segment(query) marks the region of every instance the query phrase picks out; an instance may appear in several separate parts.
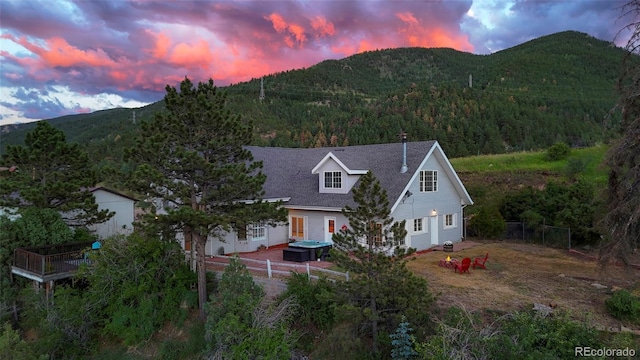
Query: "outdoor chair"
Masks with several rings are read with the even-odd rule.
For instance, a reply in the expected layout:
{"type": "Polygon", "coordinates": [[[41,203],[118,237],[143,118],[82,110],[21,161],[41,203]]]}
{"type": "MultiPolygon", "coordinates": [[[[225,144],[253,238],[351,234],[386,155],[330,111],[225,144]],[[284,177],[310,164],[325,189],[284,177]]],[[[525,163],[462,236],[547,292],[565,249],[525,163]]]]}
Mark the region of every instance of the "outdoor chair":
{"type": "Polygon", "coordinates": [[[475,266],[482,268],[482,269],[486,269],[485,264],[488,258],[488,252],[484,258],[475,258],[473,265],[474,270],[477,267],[475,266]]]}
{"type": "Polygon", "coordinates": [[[456,264],[455,269],[454,267],[454,272],[458,272],[461,274],[467,272],[465,273],[469,273],[469,268],[471,264],[471,259],[469,258],[464,258],[460,263],[456,264]]]}

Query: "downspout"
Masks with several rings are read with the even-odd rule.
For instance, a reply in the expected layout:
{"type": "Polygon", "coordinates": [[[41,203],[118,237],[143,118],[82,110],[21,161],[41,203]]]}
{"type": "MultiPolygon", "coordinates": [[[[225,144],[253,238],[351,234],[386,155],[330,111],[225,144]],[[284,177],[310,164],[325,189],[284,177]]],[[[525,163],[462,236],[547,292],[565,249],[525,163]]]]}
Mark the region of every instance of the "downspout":
{"type": "Polygon", "coordinates": [[[467,223],[466,219],[464,215],[464,211],[465,207],[469,204],[463,204],[461,208],[461,212],[463,224],[463,240],[466,240],[467,227],[467,223]]]}

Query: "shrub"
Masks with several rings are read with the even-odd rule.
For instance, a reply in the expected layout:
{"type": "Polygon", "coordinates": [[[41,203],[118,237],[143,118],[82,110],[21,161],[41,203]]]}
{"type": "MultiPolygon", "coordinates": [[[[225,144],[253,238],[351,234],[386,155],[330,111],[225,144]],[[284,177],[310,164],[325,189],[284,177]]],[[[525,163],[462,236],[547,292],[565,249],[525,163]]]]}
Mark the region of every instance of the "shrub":
{"type": "Polygon", "coordinates": [[[614,292],[610,298],[605,301],[605,304],[609,313],[616,318],[620,320],[636,323],[640,323],[640,298],[636,297],[626,290],[620,290],[614,292]]]}
{"type": "Polygon", "coordinates": [[[571,151],[570,147],[566,143],[558,142],[547,149],[545,156],[546,161],[557,161],[562,160],[567,158],[571,151]]]}
{"type": "Polygon", "coordinates": [[[311,281],[306,273],[298,273],[292,272],[287,281],[287,290],[280,297],[281,301],[289,297],[293,296],[296,300],[299,306],[295,308],[296,327],[307,329],[311,329],[316,328],[320,330],[328,330],[334,324],[335,314],[335,304],[333,284],[329,280],[322,278],[317,281],[311,281]]]}
{"type": "Polygon", "coordinates": [[[574,181],[577,177],[577,176],[585,171],[587,167],[587,163],[584,159],[580,158],[573,157],[568,160],[565,171],[566,171],[566,176],[574,181]]]}
{"type": "Polygon", "coordinates": [[[477,236],[481,238],[496,238],[502,235],[506,229],[506,224],[504,219],[496,206],[483,206],[476,212],[475,216],[471,218],[470,225],[477,236]]]}
{"type": "Polygon", "coordinates": [[[5,359],[21,360],[44,359],[48,359],[49,357],[43,354],[41,355],[37,354],[36,349],[28,343],[20,338],[20,333],[12,328],[8,321],[0,326],[0,358],[5,359]]]}
{"type": "Polygon", "coordinates": [[[184,262],[184,256],[176,242],[167,242],[152,236],[146,237],[135,233],[125,238],[119,236],[105,240],[100,251],[91,254],[92,266],[82,267],[78,273],[78,277],[83,277],[88,281],[89,287],[86,292],[88,296],[88,302],[93,304],[99,316],[103,335],[114,336],[123,340],[127,346],[137,344],[151,337],[153,333],[168,321],[179,323],[188,317],[188,309],[180,305],[191,305],[195,303],[191,287],[196,281],[195,276],[184,262]]]}
{"type": "Polygon", "coordinates": [[[577,322],[570,319],[567,313],[559,313],[552,316],[543,317],[531,311],[516,312],[499,317],[492,324],[484,324],[480,321],[478,316],[463,309],[450,308],[447,313],[438,330],[438,334],[419,346],[420,358],[425,359],[511,359],[565,359],[574,358],[574,348],[578,346],[598,348],[604,345],[595,329],[588,327],[586,322],[577,322]]]}
{"type": "Polygon", "coordinates": [[[294,339],[288,330],[287,326],[292,316],[292,310],[295,305],[291,299],[287,299],[274,306],[264,299],[264,291],[260,286],[254,283],[252,276],[243,263],[237,258],[232,258],[219,283],[219,291],[210,296],[210,301],[206,304],[207,316],[205,327],[207,343],[207,357],[226,359],[290,359],[294,339]]]}

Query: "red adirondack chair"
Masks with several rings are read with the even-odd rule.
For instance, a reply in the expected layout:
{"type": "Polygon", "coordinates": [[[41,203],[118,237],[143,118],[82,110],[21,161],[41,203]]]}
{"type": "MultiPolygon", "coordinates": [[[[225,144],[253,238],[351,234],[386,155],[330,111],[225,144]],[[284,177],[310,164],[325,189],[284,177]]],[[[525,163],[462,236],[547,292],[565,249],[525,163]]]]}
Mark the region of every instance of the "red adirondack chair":
{"type": "Polygon", "coordinates": [[[471,264],[471,259],[469,258],[464,258],[460,263],[456,264],[454,271],[454,272],[465,273],[463,272],[469,273],[469,268],[471,264]]]}
{"type": "Polygon", "coordinates": [[[486,269],[485,264],[488,258],[488,252],[484,258],[475,258],[473,265],[474,270],[476,267],[477,266],[481,268],[486,269]]]}

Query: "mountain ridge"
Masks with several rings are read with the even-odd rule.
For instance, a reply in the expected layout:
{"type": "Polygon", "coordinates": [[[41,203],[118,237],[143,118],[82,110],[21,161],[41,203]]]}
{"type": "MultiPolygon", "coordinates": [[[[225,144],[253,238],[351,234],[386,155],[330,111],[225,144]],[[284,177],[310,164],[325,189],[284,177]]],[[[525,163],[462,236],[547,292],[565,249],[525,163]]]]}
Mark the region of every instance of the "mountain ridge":
{"type": "MultiPolygon", "coordinates": [[[[486,55],[473,54],[448,48],[403,48],[369,51],[336,60],[325,60],[306,68],[289,70],[263,76],[266,100],[259,100],[261,78],[257,78],[220,88],[228,93],[228,109],[255,125],[254,145],[275,146],[332,146],[396,141],[398,132],[407,131],[412,140],[438,139],[450,156],[542,148],[557,140],[580,146],[605,141],[616,133],[619,115],[611,111],[616,102],[615,84],[620,72],[624,50],[604,41],[580,32],[566,31],[533,39],[517,46],[486,55]],[[554,136],[543,136],[537,130],[545,126],[554,136]]],[[[148,119],[163,107],[162,100],[144,107],[133,109],[120,108],[67,116],[46,120],[66,133],[68,141],[83,144],[97,161],[120,159],[122,146],[130,144],[140,121],[148,119]]],[[[24,124],[10,129],[4,126],[0,130],[3,144],[20,142],[27,130],[36,124],[24,124]]]]}

